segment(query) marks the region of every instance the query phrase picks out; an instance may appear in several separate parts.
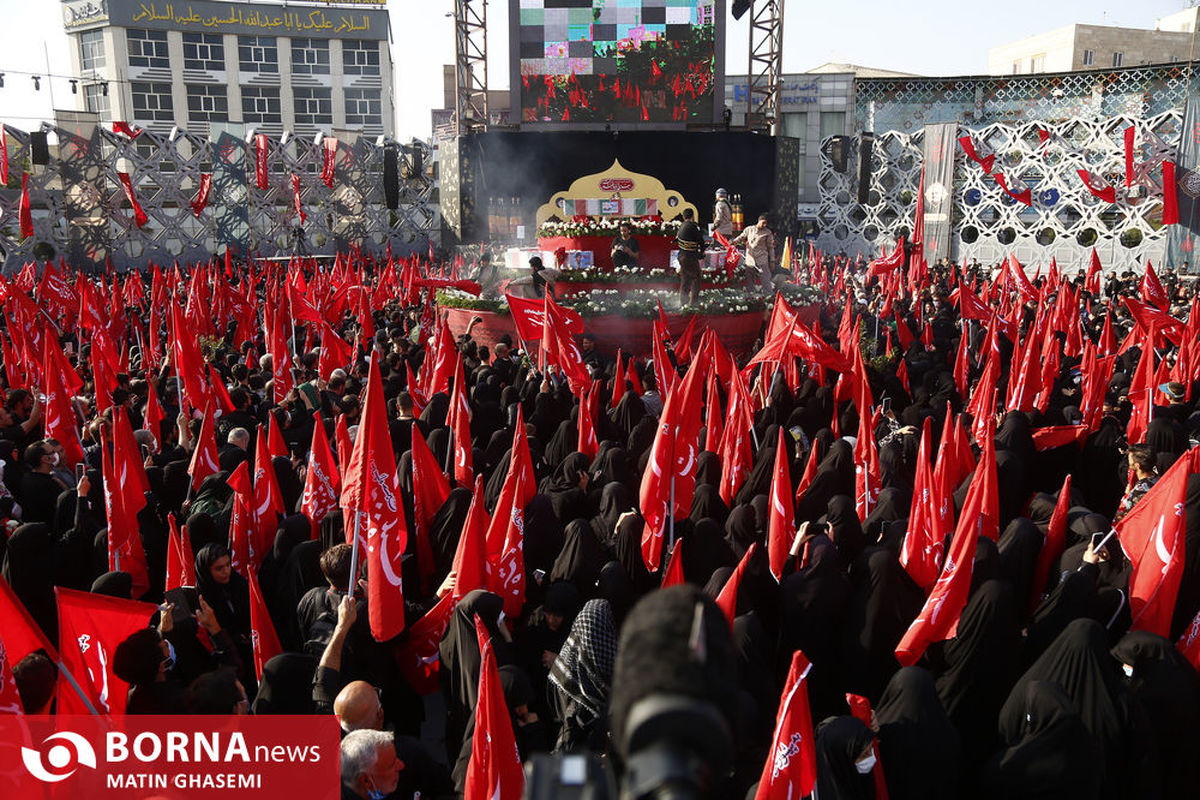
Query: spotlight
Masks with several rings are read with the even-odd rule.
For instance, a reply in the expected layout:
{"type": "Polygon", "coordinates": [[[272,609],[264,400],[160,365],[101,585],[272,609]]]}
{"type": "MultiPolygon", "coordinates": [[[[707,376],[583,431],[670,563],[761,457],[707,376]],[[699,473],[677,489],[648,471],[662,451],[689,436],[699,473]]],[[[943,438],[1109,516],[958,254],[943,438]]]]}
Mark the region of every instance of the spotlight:
{"type": "Polygon", "coordinates": [[[4,88],[4,81],[5,73],[0,73],[0,88],[4,88]]]}
{"type": "Polygon", "coordinates": [[[319,146],[324,138],[324,133],[321,131],[317,131],[313,138],[313,142],[314,146],[319,146]]]}
{"type": "MultiPolygon", "coordinates": [[[[107,82],[101,83],[103,96],[107,97],[109,94],[109,87],[107,82]]],[[[0,82],[0,86],[2,86],[2,82],[0,82]]]]}
{"type": "Polygon", "coordinates": [[[78,79],[69,79],[72,94],[78,94],[78,79]]]}
{"type": "Polygon", "coordinates": [[[170,142],[175,142],[178,136],[180,131],[177,125],[171,128],[168,138],[170,142]]]}
{"type": "Polygon", "coordinates": [[[30,77],[34,83],[35,91],[40,91],[40,80],[41,80],[40,76],[35,75],[30,77]]]}
{"type": "Polygon", "coordinates": [[[286,145],[291,136],[291,131],[284,130],[281,136],[280,142],[281,146],[286,145]]]}
{"type": "Polygon", "coordinates": [[[752,4],[752,0],[734,0],[731,8],[731,12],[734,19],[740,19],[750,8],[752,4]]]}

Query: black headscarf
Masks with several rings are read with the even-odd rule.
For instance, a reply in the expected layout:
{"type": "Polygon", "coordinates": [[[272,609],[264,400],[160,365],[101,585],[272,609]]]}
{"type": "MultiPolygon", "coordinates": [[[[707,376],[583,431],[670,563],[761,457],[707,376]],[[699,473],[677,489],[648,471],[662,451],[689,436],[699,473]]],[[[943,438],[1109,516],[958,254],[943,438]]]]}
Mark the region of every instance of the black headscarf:
{"type": "Polygon", "coordinates": [[[816,732],[817,779],[817,795],[821,798],[835,798],[839,800],[872,800],[875,796],[873,776],[869,773],[864,775],[857,771],[855,763],[874,740],[874,735],[870,728],[853,716],[839,716],[823,721],[816,732]]]}
{"type": "Polygon", "coordinates": [[[91,593],[124,599],[132,599],[133,582],[132,575],[123,571],[110,571],[98,577],[91,585],[91,593]]]}
{"type": "Polygon", "coordinates": [[[894,651],[904,633],[919,612],[924,601],[924,593],[912,581],[892,552],[882,548],[872,548],[865,551],[855,562],[850,574],[852,592],[841,634],[841,664],[847,689],[876,701],[890,676],[899,668],[894,651]]]}
{"type": "Polygon", "coordinates": [[[254,715],[309,715],[314,713],[312,694],[313,677],[317,667],[317,659],[311,655],[295,653],[282,653],[271,658],[263,667],[263,674],[251,710],[254,715]]]}
{"type": "Polygon", "coordinates": [[[463,597],[455,608],[439,646],[439,681],[446,703],[446,747],[451,761],[457,758],[470,720],[478,700],[478,689],[481,660],[475,621],[477,615],[491,635],[498,666],[512,662],[508,652],[498,632],[498,621],[503,609],[503,600],[497,595],[481,590],[474,590],[463,597]]]}
{"type": "Polygon", "coordinates": [[[740,558],[754,541],[759,541],[755,511],[749,504],[736,506],[729,515],[725,523],[725,537],[736,558],[740,558]]]}
{"type": "Polygon", "coordinates": [[[54,584],[55,565],[54,546],[49,525],[35,522],[22,524],[14,530],[8,539],[2,570],[3,576],[35,621],[52,642],[57,640],[58,623],[54,584]]]}
{"type": "Polygon", "coordinates": [[[719,489],[716,485],[698,483],[695,488],[691,510],[689,517],[693,522],[706,518],[714,519],[719,525],[724,525],[728,519],[730,514],[729,509],[721,498],[719,489]]]}
{"type": "Polygon", "coordinates": [[[895,800],[953,800],[959,797],[959,779],[961,746],[959,733],[948,718],[939,698],[933,678],[927,670],[916,666],[901,668],[887,684],[875,710],[876,721],[878,725],[879,756],[884,768],[890,799],[895,800]]]}
{"type": "Polygon", "coordinates": [[[866,544],[866,538],[857,514],[853,497],[849,495],[836,495],[829,499],[823,520],[829,525],[830,536],[844,564],[848,566],[854,563],[866,544]]]}
{"type": "Polygon", "coordinates": [[[633,509],[633,504],[629,493],[624,484],[617,482],[612,482],[605,485],[601,492],[599,513],[591,519],[590,524],[595,538],[610,550],[615,539],[616,525],[622,513],[633,509]]]}
{"type": "Polygon", "coordinates": [[[524,553],[526,568],[529,573],[538,568],[549,573],[564,544],[565,536],[564,527],[555,515],[549,498],[543,494],[535,494],[529,500],[524,510],[524,553]]]}
{"type": "Polygon", "coordinates": [[[197,583],[197,589],[214,612],[224,630],[245,636],[250,635],[249,583],[237,570],[231,570],[229,583],[219,584],[211,578],[211,566],[221,558],[232,554],[223,544],[211,543],[206,545],[197,553],[194,565],[197,583]]]}
{"type": "Polygon", "coordinates": [[[457,547],[467,516],[472,498],[472,492],[469,488],[460,487],[452,490],[443,504],[436,512],[430,524],[430,541],[437,571],[435,577],[440,579],[449,573],[457,547]]]}
{"type": "Polygon", "coordinates": [[[593,597],[596,593],[596,584],[601,568],[608,559],[603,548],[593,533],[589,524],[582,520],[575,520],[567,525],[563,547],[556,560],[550,573],[551,582],[562,580],[572,582],[583,597],[593,597]]]}

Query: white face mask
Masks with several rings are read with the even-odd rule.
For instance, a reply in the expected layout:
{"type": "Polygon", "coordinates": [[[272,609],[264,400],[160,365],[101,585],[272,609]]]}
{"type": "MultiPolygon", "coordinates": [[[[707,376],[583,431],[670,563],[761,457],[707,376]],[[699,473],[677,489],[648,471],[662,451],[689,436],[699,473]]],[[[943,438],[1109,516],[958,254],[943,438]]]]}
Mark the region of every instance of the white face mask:
{"type": "Polygon", "coordinates": [[[865,775],[871,772],[875,766],[877,759],[872,749],[871,754],[866,757],[855,762],[855,767],[858,773],[865,775]]]}
{"type": "Polygon", "coordinates": [[[60,459],[59,454],[56,452],[51,454],[50,459],[51,457],[51,464],[54,466],[58,466],[60,459]]]}
{"type": "Polygon", "coordinates": [[[1125,675],[1130,678],[1133,676],[1134,671],[1134,667],[1126,664],[1122,664],[1122,669],[1125,675]]]}

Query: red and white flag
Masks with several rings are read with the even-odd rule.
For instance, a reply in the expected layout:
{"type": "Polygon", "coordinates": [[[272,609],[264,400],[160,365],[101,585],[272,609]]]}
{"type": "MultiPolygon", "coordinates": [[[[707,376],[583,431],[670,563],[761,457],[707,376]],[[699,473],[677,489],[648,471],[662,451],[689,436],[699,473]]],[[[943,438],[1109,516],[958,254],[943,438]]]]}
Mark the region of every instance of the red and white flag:
{"type": "Polygon", "coordinates": [[[470,486],[474,478],[472,443],[470,429],[471,413],[466,393],[461,353],[459,355],[455,367],[454,386],[451,395],[451,403],[448,416],[448,425],[452,433],[453,441],[454,479],[459,486],[470,486]]]}
{"type": "Polygon", "coordinates": [[[525,599],[524,509],[536,490],[533,465],[523,418],[523,411],[518,407],[508,473],[487,529],[486,546],[488,565],[488,589],[503,598],[505,614],[514,619],[520,616],[525,599]]]}
{"type": "Polygon", "coordinates": [[[322,164],[321,180],[328,188],[332,189],[334,181],[337,155],[339,140],[333,137],[325,136],[322,142],[323,146],[322,153],[323,157],[322,164]]]}
{"type": "Polygon", "coordinates": [[[339,471],[319,412],[314,412],[314,428],[301,505],[301,513],[307,517],[314,528],[321,522],[328,513],[338,508],[338,499],[341,489],[341,480],[339,471]]]}
{"type": "Polygon", "coordinates": [[[1186,522],[1184,510],[1189,476],[1200,471],[1200,448],[1193,447],[1172,466],[1115,527],[1122,548],[1132,563],[1132,575],[1129,582],[1132,630],[1145,630],[1160,636],[1168,636],[1178,590],[1184,569],[1184,534],[1186,522]]]}
{"type": "Polygon", "coordinates": [[[156,605],[56,587],[59,625],[60,656],[63,664],[69,669],[87,698],[87,702],[73,690],[68,681],[59,681],[57,695],[57,714],[84,714],[95,713],[121,715],[125,712],[129,685],[116,676],[113,666],[113,659],[118,645],[134,632],[146,628],[157,609],[156,605]]]}
{"type": "Polygon", "coordinates": [[[793,653],[789,672],[784,686],[771,745],[756,791],[755,800],[797,800],[813,793],[817,772],[816,749],[806,679],[812,666],[802,651],[798,650],[793,653]]]}
{"type": "Polygon", "coordinates": [[[792,498],[789,459],[785,436],[789,436],[781,426],[779,433],[769,500],[767,545],[770,570],[778,582],[782,580],[782,571],[788,556],[789,549],[796,533],[794,508],[792,498]]]}
{"type": "Polygon", "coordinates": [[[201,173],[199,180],[197,194],[190,204],[194,214],[198,219],[206,207],[209,199],[212,183],[212,173],[201,173]]]}
{"type": "Polygon", "coordinates": [[[915,480],[907,533],[901,549],[900,562],[916,584],[926,590],[936,582],[939,573],[945,535],[938,506],[946,499],[939,496],[939,483],[935,481],[931,459],[931,419],[925,418],[917,456],[915,480]]]}
{"type": "Polygon", "coordinates": [[[187,472],[191,477],[191,485],[194,491],[208,476],[220,472],[218,452],[215,434],[215,426],[211,408],[206,408],[197,440],[191,458],[187,472]]]}
{"type": "Polygon", "coordinates": [[[407,530],[400,494],[398,476],[387,422],[377,353],[372,353],[362,418],[349,463],[345,471],[341,496],[341,506],[357,516],[366,531],[367,586],[369,619],[372,635],[378,642],[392,639],[404,629],[404,599],[401,575],[401,558],[407,543],[407,530]]]}
{"type": "Polygon", "coordinates": [[[167,562],[165,589],[167,591],[185,586],[196,586],[196,581],[193,554],[188,531],[186,525],[180,529],[173,513],[168,513],[168,524],[169,528],[167,562]]]}
{"type": "Polygon", "coordinates": [[[252,538],[254,557],[251,563],[251,571],[256,573],[266,555],[272,548],[278,527],[279,515],[285,512],[281,493],[275,473],[264,429],[261,424],[257,429],[253,477],[252,526],[252,538]]]}
{"type": "Polygon", "coordinates": [[[524,774],[508,708],[503,692],[490,634],[477,616],[475,623],[481,657],[478,690],[471,754],[466,773],[464,793],[464,800],[521,800],[524,788],[524,774]]]}

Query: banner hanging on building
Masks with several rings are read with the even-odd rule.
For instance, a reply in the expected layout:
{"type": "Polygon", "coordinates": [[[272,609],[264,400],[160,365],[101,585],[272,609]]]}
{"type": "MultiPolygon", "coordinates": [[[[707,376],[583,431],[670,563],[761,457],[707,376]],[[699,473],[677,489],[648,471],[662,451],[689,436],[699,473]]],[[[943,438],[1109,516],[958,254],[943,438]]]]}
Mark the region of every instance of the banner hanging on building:
{"type": "Polygon", "coordinates": [[[1167,265],[1182,271],[1186,263],[1188,270],[1196,270],[1197,247],[1200,243],[1200,106],[1195,97],[1189,97],[1186,105],[1175,171],[1175,186],[1164,186],[1164,193],[1175,192],[1179,224],[1168,225],[1167,265]]]}
{"type": "Polygon", "coordinates": [[[956,122],[926,125],[924,129],[924,145],[923,160],[925,173],[924,224],[925,260],[931,264],[950,255],[952,192],[953,188],[955,155],[957,150],[958,126],[956,122]]]}

